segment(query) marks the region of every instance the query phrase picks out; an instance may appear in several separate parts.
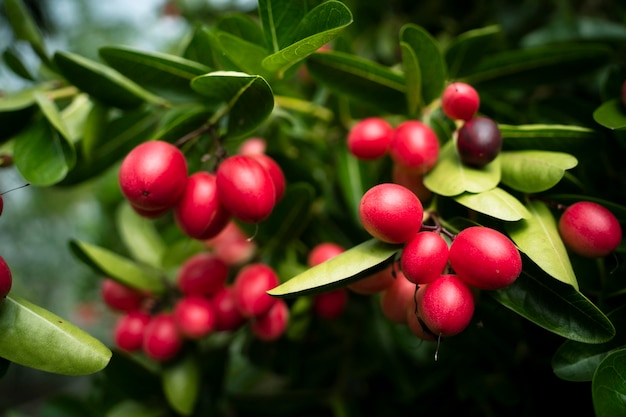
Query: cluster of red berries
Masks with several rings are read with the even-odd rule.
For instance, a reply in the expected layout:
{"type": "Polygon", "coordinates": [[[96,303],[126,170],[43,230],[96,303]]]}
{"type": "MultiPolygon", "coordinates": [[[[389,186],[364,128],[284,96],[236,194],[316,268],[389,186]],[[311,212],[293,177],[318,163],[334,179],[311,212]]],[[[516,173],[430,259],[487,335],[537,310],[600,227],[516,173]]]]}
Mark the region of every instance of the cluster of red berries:
{"type": "Polygon", "coordinates": [[[172,210],[177,224],[184,233],[192,238],[204,240],[215,236],[224,229],[232,218],[248,223],[255,223],[265,220],[271,213],[275,205],[283,196],[285,189],[285,178],[282,170],[275,160],[258,148],[227,157],[219,163],[216,172],[198,171],[189,175],[186,158],[180,149],[168,142],[156,140],[145,142],[135,147],[123,160],[119,173],[119,182],[122,193],[133,208],[140,215],[150,218],[159,217],[172,210]]]}

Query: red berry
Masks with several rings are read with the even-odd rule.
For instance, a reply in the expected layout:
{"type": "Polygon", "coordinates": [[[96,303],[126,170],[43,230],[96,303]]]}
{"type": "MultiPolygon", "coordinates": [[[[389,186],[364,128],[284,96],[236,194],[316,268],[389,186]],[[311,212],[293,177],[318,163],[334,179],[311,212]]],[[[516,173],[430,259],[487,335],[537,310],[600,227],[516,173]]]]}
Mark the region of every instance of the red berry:
{"type": "Polygon", "coordinates": [[[522,267],[521,255],[513,243],[508,237],[496,230],[487,227],[477,226],[472,226],[461,231],[450,244],[449,259],[450,265],[459,278],[470,285],[483,290],[493,290],[503,288],[513,283],[521,273],[522,267]]]}
{"type": "Polygon", "coordinates": [[[355,124],[350,131],[347,138],[347,145],[350,152],[359,159],[368,160],[378,159],[387,154],[393,130],[390,124],[384,119],[376,117],[371,117],[362,120],[355,124]]]}
{"type": "Polygon", "coordinates": [[[145,331],[147,326],[151,319],[150,315],[148,313],[140,311],[130,311],[123,315],[119,318],[114,329],[114,341],[117,347],[128,352],[134,352],[140,350],[142,347],[145,331]]]}
{"type": "Polygon", "coordinates": [[[425,284],[433,281],[439,277],[443,272],[448,262],[448,247],[447,243],[439,233],[428,231],[416,233],[405,245],[402,252],[400,260],[401,268],[408,280],[416,284],[425,284]]]}
{"type": "Polygon", "coordinates": [[[227,265],[241,265],[251,260],[255,253],[257,248],[255,242],[249,238],[232,219],[221,232],[216,236],[206,241],[206,244],[218,258],[222,259],[227,265]]]}
{"type": "Polygon", "coordinates": [[[212,253],[206,252],[200,252],[187,259],[181,266],[178,272],[176,280],[179,289],[185,294],[194,294],[208,296],[214,294],[222,288],[228,278],[229,269],[225,262],[212,253]]]}
{"type": "Polygon", "coordinates": [[[286,184],[286,180],[282,169],[274,159],[268,155],[263,153],[259,153],[255,154],[248,154],[256,160],[267,170],[271,177],[274,185],[275,191],[275,201],[277,202],[283,197],[285,190],[286,184]]]}
{"type": "Polygon", "coordinates": [[[383,291],[387,288],[392,285],[395,280],[393,270],[394,272],[393,265],[386,268],[371,275],[354,282],[348,284],[347,288],[356,293],[362,295],[369,295],[378,293],[383,291]]]}
{"type": "Polygon", "coordinates": [[[0,257],[0,297],[2,299],[8,295],[11,289],[12,285],[12,274],[10,268],[6,262],[3,257],[0,257]]]}
{"type": "Polygon", "coordinates": [[[215,329],[216,321],[216,314],[211,302],[203,296],[199,295],[187,295],[176,302],[173,312],[173,317],[180,332],[184,336],[191,339],[198,339],[208,335],[215,329]]]}
{"type": "Polygon", "coordinates": [[[212,297],[211,300],[216,316],[216,320],[215,329],[219,331],[230,331],[238,329],[246,320],[242,315],[239,310],[236,303],[234,290],[232,286],[225,286],[212,297]]]}
{"type": "Polygon", "coordinates": [[[236,303],[240,312],[244,317],[249,318],[257,317],[267,312],[277,300],[266,292],[280,284],[278,277],[273,269],[268,265],[261,263],[253,263],[245,266],[238,272],[233,283],[236,303]]]}
{"type": "Polygon", "coordinates": [[[581,201],[571,205],[564,211],[559,220],[558,229],[565,245],[575,253],[588,258],[598,258],[606,256],[615,250],[622,241],[622,231],[620,223],[613,213],[602,205],[593,202],[581,201]]]}
{"type": "Polygon", "coordinates": [[[156,213],[173,207],[181,198],[187,182],[187,163],[183,154],[176,146],[164,141],[149,141],[140,144],[128,153],[121,165],[119,173],[119,183],[123,194],[131,204],[141,212],[156,213]]]}
{"type": "Polygon", "coordinates": [[[437,135],[429,126],[419,121],[411,120],[400,123],[394,130],[389,147],[389,152],[391,157],[394,162],[406,168],[419,172],[423,174],[427,172],[436,164],[439,154],[440,147],[437,135]]]}
{"type": "Polygon", "coordinates": [[[319,244],[312,248],[308,255],[307,260],[308,267],[312,267],[322,263],[336,256],[345,251],[345,250],[341,245],[331,242],[324,242],[319,244]]]}
{"type": "Polygon", "coordinates": [[[460,160],[467,165],[475,167],[481,167],[491,162],[497,157],[501,150],[502,146],[502,136],[498,126],[493,120],[485,117],[476,117],[465,122],[458,132],[456,144],[460,160]]]}
{"type": "Polygon", "coordinates": [[[405,187],[391,183],[383,183],[370,188],[363,196],[360,202],[359,211],[360,220],[366,231],[379,240],[389,243],[404,243],[420,230],[422,224],[423,210],[422,204],[415,194],[405,187]]]}
{"type": "Polygon", "coordinates": [[[313,310],[316,315],[324,319],[334,319],[340,316],[346,308],[349,294],[345,288],[339,288],[337,289],[315,295],[313,301],[313,310]]]}
{"type": "Polygon", "coordinates": [[[479,93],[470,85],[462,82],[457,82],[449,85],[445,88],[442,97],[442,108],[445,114],[452,119],[459,120],[469,120],[475,115],[478,110],[480,103],[479,93]]]}
{"type": "Polygon", "coordinates": [[[225,228],[231,218],[230,214],[223,205],[217,196],[216,177],[212,174],[208,172],[200,171],[189,176],[185,191],[181,199],[175,207],[174,214],[175,220],[180,229],[187,235],[196,239],[207,239],[215,236],[225,228]]]}
{"type": "Polygon", "coordinates": [[[229,211],[241,221],[249,223],[256,223],[268,218],[274,208],[276,194],[275,187],[271,176],[261,163],[251,156],[245,155],[234,155],[225,159],[219,166],[216,172],[218,197],[229,211]]]}
{"type": "Polygon", "coordinates": [[[150,358],[157,361],[162,362],[172,359],[178,354],[181,349],[183,344],[183,340],[172,314],[168,312],[163,312],[152,317],[145,329],[144,337],[142,345],[143,352],[150,358]]]}
{"type": "Polygon", "coordinates": [[[417,289],[416,285],[408,280],[402,272],[398,271],[395,279],[392,284],[383,291],[380,299],[383,315],[392,322],[403,324],[407,323],[407,317],[406,310],[411,307],[415,310],[415,297],[417,289]]]}
{"type": "Polygon", "coordinates": [[[443,275],[429,284],[426,284],[423,292],[418,292],[417,297],[418,314],[426,326],[432,333],[445,337],[453,336],[459,333],[468,326],[473,316],[475,303],[473,295],[469,287],[455,275],[443,275]]]}
{"type": "Polygon", "coordinates": [[[289,309],[285,301],[281,299],[277,299],[276,301],[268,311],[262,315],[255,318],[253,320],[250,324],[250,329],[255,336],[264,341],[274,341],[281,337],[286,331],[289,319],[289,309]]]}
{"type": "Polygon", "coordinates": [[[245,140],[240,144],[238,148],[237,153],[246,155],[261,154],[265,153],[267,146],[266,142],[263,138],[257,137],[252,137],[245,140]]]}
{"type": "Polygon", "coordinates": [[[101,283],[100,291],[101,297],[105,304],[111,309],[119,311],[128,311],[140,309],[146,296],[146,293],[121,283],[111,278],[104,278],[101,283]]]}

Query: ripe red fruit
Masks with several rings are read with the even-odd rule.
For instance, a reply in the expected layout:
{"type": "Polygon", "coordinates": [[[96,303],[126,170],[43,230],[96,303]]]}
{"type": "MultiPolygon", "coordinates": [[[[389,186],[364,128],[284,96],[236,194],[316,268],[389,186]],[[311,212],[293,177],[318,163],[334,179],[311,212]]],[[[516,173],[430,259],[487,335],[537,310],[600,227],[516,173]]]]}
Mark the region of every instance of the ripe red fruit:
{"type": "Polygon", "coordinates": [[[251,156],[245,155],[234,155],[225,159],[219,166],[216,172],[218,197],[229,211],[241,221],[249,223],[257,223],[267,218],[271,213],[274,207],[276,194],[275,187],[271,176],[261,163],[251,156]]]}
{"type": "Polygon", "coordinates": [[[248,155],[257,154],[261,154],[265,153],[267,146],[266,142],[263,138],[257,137],[250,137],[252,138],[245,139],[239,146],[236,153],[248,155]]]}
{"type": "Polygon", "coordinates": [[[389,146],[389,152],[391,157],[394,162],[406,168],[419,172],[423,174],[429,171],[436,163],[439,155],[440,147],[438,138],[434,131],[427,125],[419,121],[414,120],[411,120],[400,123],[394,130],[389,146]]]}
{"type": "Polygon", "coordinates": [[[267,291],[277,286],[280,282],[274,270],[268,265],[261,263],[253,263],[245,266],[238,272],[233,283],[236,303],[239,310],[242,315],[247,318],[251,318],[260,316],[266,313],[273,306],[277,299],[267,294],[267,291]]]}
{"type": "Polygon", "coordinates": [[[192,339],[198,339],[208,335],[215,329],[216,321],[216,314],[211,302],[203,296],[199,295],[188,295],[179,299],[174,306],[173,315],[174,320],[181,334],[186,337],[192,339]]]}
{"type": "Polygon", "coordinates": [[[368,160],[373,160],[381,157],[387,154],[393,131],[392,126],[384,119],[377,117],[371,117],[362,120],[355,124],[348,133],[347,141],[347,145],[350,152],[359,159],[368,160]]]}
{"type": "Polygon", "coordinates": [[[215,236],[225,228],[231,217],[231,215],[223,205],[219,199],[217,194],[216,179],[215,175],[204,171],[200,171],[189,176],[186,188],[174,211],[174,218],[179,228],[187,235],[196,239],[208,239],[215,236]]]}
{"type": "Polygon", "coordinates": [[[477,288],[485,290],[493,290],[503,288],[513,283],[521,273],[522,267],[521,255],[513,243],[508,237],[496,230],[487,227],[473,226],[461,231],[451,243],[449,253],[449,261],[452,268],[461,280],[477,288]]]}
{"type": "Polygon", "coordinates": [[[2,299],[8,295],[11,289],[12,285],[12,274],[10,269],[3,257],[0,257],[0,297],[2,299]]]}
{"type": "Polygon", "coordinates": [[[497,157],[501,150],[502,146],[502,136],[498,126],[494,121],[486,117],[476,117],[465,122],[458,132],[456,144],[460,160],[467,165],[475,167],[481,167],[491,162],[497,157]]]}
{"type": "Polygon", "coordinates": [[[402,272],[398,271],[395,279],[392,284],[383,291],[380,299],[382,314],[389,320],[395,323],[403,324],[407,323],[407,317],[406,310],[411,307],[415,310],[415,296],[417,289],[416,285],[408,280],[402,272]]]}
{"type": "Polygon", "coordinates": [[[281,299],[277,299],[276,301],[268,311],[262,315],[255,318],[250,324],[250,329],[255,336],[264,341],[274,341],[281,337],[286,331],[289,319],[289,309],[285,301],[281,299]]]}
{"type": "Polygon", "coordinates": [[[185,294],[194,294],[208,296],[214,294],[223,287],[228,277],[229,269],[225,262],[215,255],[208,252],[201,252],[190,256],[181,266],[177,274],[176,280],[178,288],[185,294]]]}
{"type": "Polygon", "coordinates": [[[473,316],[475,304],[473,295],[469,287],[455,275],[443,275],[429,284],[426,284],[424,290],[417,294],[418,315],[430,331],[435,334],[444,337],[448,337],[458,334],[468,326],[473,316]]]}
{"type": "Polygon", "coordinates": [[[348,301],[349,294],[345,288],[340,288],[315,295],[313,301],[313,310],[316,315],[324,319],[334,319],[340,316],[345,309],[348,301]]]}
{"type": "Polygon", "coordinates": [[[121,316],[116,323],[114,330],[114,341],[117,347],[128,352],[132,352],[139,351],[142,347],[145,331],[148,324],[151,320],[151,317],[148,313],[140,311],[130,311],[121,316]]]}
{"type": "Polygon", "coordinates": [[[241,314],[236,303],[234,290],[232,286],[225,286],[212,297],[211,300],[216,316],[215,329],[219,331],[230,331],[238,329],[246,320],[241,314]]]}
{"type": "Polygon", "coordinates": [[[271,177],[274,185],[275,191],[275,201],[278,202],[284,195],[286,185],[286,181],[283,170],[279,165],[273,158],[266,154],[262,153],[255,154],[248,154],[256,160],[267,170],[271,177]]]}
{"type": "Polygon", "coordinates": [[[606,256],[615,250],[619,245],[622,239],[622,230],[619,221],[612,212],[603,206],[593,202],[581,201],[568,206],[559,219],[558,229],[565,245],[575,253],[588,258],[597,258],[606,256]]]}
{"type": "Polygon", "coordinates": [[[310,268],[324,262],[336,256],[345,251],[344,247],[338,244],[331,242],[323,242],[313,247],[309,253],[307,259],[307,263],[310,268]]]}
{"type": "Polygon", "coordinates": [[[149,141],[140,144],[128,153],[121,165],[119,173],[119,183],[123,194],[126,198],[139,212],[156,213],[173,207],[183,195],[187,181],[187,163],[183,154],[176,146],[164,141],[149,141]]]}
{"type": "Polygon", "coordinates": [[[146,297],[146,293],[137,289],[130,287],[110,278],[105,278],[101,281],[100,292],[101,298],[108,307],[117,311],[128,311],[140,309],[143,302],[146,297]]]}
{"type": "Polygon", "coordinates": [[[446,87],[442,95],[442,109],[445,114],[452,119],[459,120],[469,120],[475,115],[478,110],[480,103],[479,93],[470,85],[462,82],[455,82],[446,87]]]}
{"type": "Polygon", "coordinates": [[[381,292],[393,284],[395,279],[393,266],[390,266],[369,276],[348,284],[347,288],[356,293],[362,295],[369,295],[381,292]]]}
{"type": "Polygon", "coordinates": [[[401,269],[408,280],[416,284],[425,284],[433,281],[439,277],[443,272],[448,262],[448,247],[447,243],[439,233],[428,231],[424,231],[416,234],[406,243],[403,249],[400,260],[401,269]]]}
{"type": "Polygon", "coordinates": [[[383,183],[370,188],[363,196],[360,202],[359,211],[360,220],[366,231],[379,240],[389,243],[404,243],[420,230],[422,224],[423,212],[422,204],[415,194],[407,188],[397,184],[389,183],[383,183]]]}
{"type": "Polygon", "coordinates": [[[162,312],[152,317],[145,329],[144,337],[142,345],[143,352],[151,359],[161,362],[167,361],[175,357],[181,349],[183,344],[183,340],[171,312],[162,312]]]}

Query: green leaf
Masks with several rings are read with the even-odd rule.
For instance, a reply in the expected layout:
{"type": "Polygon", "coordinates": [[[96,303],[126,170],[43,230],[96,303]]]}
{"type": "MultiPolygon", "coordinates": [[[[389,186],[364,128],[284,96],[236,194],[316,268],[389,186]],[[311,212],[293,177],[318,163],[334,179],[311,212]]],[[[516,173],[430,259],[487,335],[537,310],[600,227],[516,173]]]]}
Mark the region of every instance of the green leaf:
{"type": "Polygon", "coordinates": [[[336,93],[347,97],[360,104],[366,104],[391,113],[402,114],[406,113],[406,88],[404,76],[382,65],[366,59],[345,53],[333,51],[332,52],[314,53],[307,60],[307,68],[312,77],[318,82],[336,93]]]}
{"type": "Polygon", "coordinates": [[[178,413],[185,416],[191,415],[198,398],[200,392],[201,372],[201,367],[199,362],[195,356],[190,353],[187,353],[173,362],[168,364],[163,368],[162,377],[162,384],[166,399],[172,408],[178,413]]]}
{"type": "Polygon", "coordinates": [[[134,261],[99,246],[76,240],[70,241],[70,247],[73,253],[81,260],[97,272],[102,275],[116,280],[131,287],[156,293],[160,293],[164,291],[165,287],[164,277],[161,271],[134,261]]]}
{"type": "Polygon", "coordinates": [[[568,339],[585,343],[604,343],[614,337],[615,329],[609,319],[590,301],[574,287],[552,279],[539,269],[526,266],[522,273],[513,284],[503,289],[486,292],[503,305],[542,328],[568,339]]]}
{"type": "Polygon", "coordinates": [[[216,49],[212,43],[211,32],[208,28],[198,25],[195,29],[188,43],[184,49],[183,56],[185,58],[205,65],[210,68],[221,69],[218,64],[219,61],[216,55],[216,49]]]}
{"type": "Polygon", "coordinates": [[[49,64],[50,60],[46,51],[44,41],[41,33],[31,14],[25,6],[22,0],[5,0],[5,7],[6,15],[17,39],[28,41],[41,60],[49,64]]]}
{"type": "Polygon", "coordinates": [[[116,215],[117,228],[120,234],[122,240],[133,258],[147,265],[157,268],[161,267],[161,260],[166,250],[166,246],[156,229],[153,221],[140,216],[134,211],[128,203],[124,201],[118,208],[116,215]]]}
{"type": "Polygon", "coordinates": [[[506,151],[500,153],[501,166],[502,183],[516,190],[527,193],[538,193],[549,189],[556,185],[562,178],[567,170],[575,167],[578,162],[575,157],[567,153],[543,151],[506,151]]]}
{"type": "Polygon", "coordinates": [[[287,68],[318,50],[322,46],[334,39],[343,29],[352,23],[352,15],[349,9],[343,3],[333,0],[329,0],[320,4],[305,15],[296,29],[295,42],[275,52],[264,59],[262,63],[265,68],[271,71],[276,72],[281,76],[287,68]]]}
{"type": "Polygon", "coordinates": [[[475,193],[479,193],[490,190],[496,187],[500,181],[500,159],[498,158],[481,168],[476,168],[467,166],[460,161],[455,145],[454,141],[450,140],[442,147],[437,164],[424,176],[424,185],[433,192],[445,196],[455,196],[466,192],[475,193]]]}
{"type": "Polygon", "coordinates": [[[99,49],[99,55],[112,67],[141,86],[158,94],[174,98],[188,98],[194,93],[190,86],[190,81],[197,76],[210,72],[210,68],[197,62],[169,54],[143,51],[134,48],[124,47],[104,47],[99,49]]]}
{"type": "Polygon", "coordinates": [[[599,365],[594,375],[592,383],[592,395],[595,417],[613,417],[625,414],[626,408],[624,399],[626,396],[626,347],[610,353],[599,365]]]}
{"type": "Polygon", "coordinates": [[[402,246],[385,243],[375,239],[370,239],[338,255],[295,276],[268,292],[271,296],[282,297],[291,297],[324,292],[334,288],[341,287],[365,277],[387,266],[402,246]]]}
{"type": "Polygon", "coordinates": [[[515,223],[506,224],[508,234],[522,252],[526,254],[532,261],[553,278],[570,285],[578,290],[578,283],[566,249],[559,234],[557,224],[552,213],[546,204],[540,201],[528,201],[527,207],[532,216],[515,223]]]}
{"type": "Polygon", "coordinates": [[[41,111],[44,116],[53,128],[60,134],[62,139],[64,139],[68,142],[68,146],[70,146],[70,135],[66,127],[63,119],[55,103],[42,93],[35,93],[35,100],[41,111]]]}
{"type": "Polygon", "coordinates": [[[262,66],[262,61],[267,57],[267,50],[256,43],[245,40],[239,37],[226,32],[217,31],[213,31],[212,35],[215,39],[215,43],[219,46],[221,53],[231,62],[237,66],[238,70],[250,74],[260,75],[264,77],[268,76],[270,72],[262,66]]]}
{"type": "Polygon", "coordinates": [[[161,105],[166,104],[165,100],[151,93],[117,71],[110,67],[70,52],[57,51],[54,56],[54,61],[65,78],[71,83],[94,98],[106,104],[124,109],[137,107],[145,102],[161,105]]]}
{"type": "Polygon", "coordinates": [[[421,93],[424,105],[427,105],[441,96],[446,78],[446,68],[441,51],[437,42],[424,28],[414,24],[406,24],[401,28],[400,35],[401,42],[410,46],[417,58],[420,69],[422,83],[421,88],[421,93]]]}
{"type": "Polygon", "coordinates": [[[564,151],[566,152],[585,145],[595,143],[593,142],[597,137],[597,132],[591,129],[579,126],[563,125],[540,124],[512,125],[500,124],[498,126],[503,138],[503,146],[504,150],[515,149],[564,151]]]}
{"type": "Polygon", "coordinates": [[[268,51],[276,52],[292,43],[297,26],[304,17],[308,10],[307,1],[303,0],[258,0],[258,6],[259,14],[268,51]]]}
{"type": "Polygon", "coordinates": [[[229,71],[219,71],[197,77],[192,80],[192,88],[207,98],[210,102],[225,103],[224,108],[214,116],[215,121],[228,113],[228,135],[232,137],[241,136],[257,128],[271,113],[274,105],[273,93],[270,86],[261,76],[229,71]]]}
{"type": "Polygon", "coordinates": [[[418,59],[414,50],[407,42],[401,42],[400,45],[402,53],[402,64],[406,82],[406,91],[407,113],[410,117],[417,117],[420,108],[422,104],[422,76],[418,59]]]}
{"type": "Polygon", "coordinates": [[[34,81],[35,77],[31,73],[30,71],[23,62],[14,48],[8,48],[2,53],[2,58],[7,67],[17,75],[25,80],[34,81]]]}
{"type": "Polygon", "coordinates": [[[111,351],[101,342],[71,323],[45,309],[17,296],[9,295],[0,303],[0,356],[21,365],[52,373],[75,376],[92,374],[101,370],[107,365],[111,357],[111,351]]]}
{"type": "Polygon", "coordinates": [[[484,58],[489,50],[488,45],[494,41],[497,36],[501,34],[502,30],[499,25],[492,25],[486,27],[475,29],[462,33],[451,42],[445,53],[445,58],[450,79],[456,79],[470,73],[475,66],[484,58]]]}
{"type": "Polygon", "coordinates": [[[596,122],[605,127],[614,130],[622,130],[626,129],[626,109],[619,98],[615,98],[604,103],[593,112],[593,117],[596,122]]]}
{"type": "Polygon", "coordinates": [[[531,215],[522,203],[516,198],[501,188],[497,187],[490,190],[479,193],[464,193],[458,196],[454,197],[455,201],[471,209],[504,221],[516,221],[521,219],[530,217],[531,215]]]}
{"type": "Polygon", "coordinates": [[[567,340],[559,347],[553,356],[552,361],[552,367],[555,375],[564,380],[581,382],[586,381],[592,381],[593,376],[596,369],[605,357],[611,352],[626,345],[626,332],[622,331],[626,328],[626,315],[624,314],[625,306],[609,313],[607,316],[610,319],[617,331],[614,338],[604,343],[598,344],[591,344],[567,340]]]}
{"type": "Polygon", "coordinates": [[[75,145],[83,136],[86,122],[91,112],[94,105],[87,94],[77,94],[72,100],[72,102],[61,111],[61,115],[62,121],[67,131],[69,141],[75,145]]]}
{"type": "Polygon", "coordinates": [[[259,24],[259,22],[249,15],[239,14],[228,14],[230,15],[220,16],[214,27],[222,32],[228,33],[249,42],[255,43],[267,51],[267,48],[265,43],[263,30],[259,24]]]}

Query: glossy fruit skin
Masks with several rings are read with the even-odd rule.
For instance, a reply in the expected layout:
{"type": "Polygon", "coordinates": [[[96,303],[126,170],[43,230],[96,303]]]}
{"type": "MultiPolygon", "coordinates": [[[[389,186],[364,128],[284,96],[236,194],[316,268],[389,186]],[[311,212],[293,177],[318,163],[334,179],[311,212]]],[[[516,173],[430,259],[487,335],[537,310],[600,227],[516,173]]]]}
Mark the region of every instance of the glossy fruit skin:
{"type": "Polygon", "coordinates": [[[403,324],[407,324],[407,318],[406,309],[412,307],[415,309],[415,297],[417,289],[416,285],[408,280],[401,271],[397,271],[395,279],[392,284],[383,291],[380,299],[382,314],[389,320],[395,323],[403,324]]]}
{"type": "Polygon", "coordinates": [[[182,335],[190,339],[199,339],[208,335],[215,329],[216,321],[216,314],[212,303],[206,297],[199,295],[187,295],[176,302],[173,312],[173,317],[179,330],[182,335]]]}
{"type": "Polygon", "coordinates": [[[258,137],[251,137],[244,140],[239,146],[237,150],[238,154],[250,155],[257,154],[262,154],[266,152],[267,146],[265,139],[258,137]]]}
{"type": "Polygon", "coordinates": [[[417,295],[418,315],[431,332],[442,337],[447,337],[455,335],[464,330],[470,323],[473,315],[475,306],[473,294],[467,284],[454,275],[443,275],[429,284],[425,285],[424,290],[417,295]]]}
{"type": "Polygon", "coordinates": [[[142,346],[143,352],[150,358],[159,362],[164,362],[172,359],[178,354],[182,347],[183,343],[183,339],[181,335],[171,312],[162,312],[152,317],[145,330],[142,346]]]}
{"type": "Polygon", "coordinates": [[[241,221],[248,223],[257,223],[269,217],[274,207],[276,192],[272,178],[268,171],[254,157],[247,155],[234,155],[225,159],[219,166],[216,173],[218,197],[228,211],[241,221]]]}
{"type": "Polygon", "coordinates": [[[440,150],[440,146],[438,138],[434,131],[427,125],[419,121],[414,120],[410,120],[401,123],[395,128],[389,146],[389,154],[394,162],[404,167],[423,174],[429,171],[437,162],[440,150]]]}
{"type": "Polygon", "coordinates": [[[167,142],[158,140],[141,143],[128,153],[121,164],[118,178],[121,190],[126,199],[138,210],[150,213],[156,213],[173,207],[183,195],[187,180],[187,163],[184,155],[177,147],[167,142]]]}
{"type": "Polygon", "coordinates": [[[220,331],[232,331],[237,329],[243,325],[246,320],[239,311],[235,298],[234,288],[231,286],[225,286],[212,297],[211,300],[216,316],[215,330],[220,331]]]}
{"type": "Polygon", "coordinates": [[[278,277],[273,269],[268,265],[261,263],[254,263],[244,266],[237,274],[233,284],[236,304],[243,317],[252,318],[260,316],[266,313],[273,306],[277,299],[267,294],[267,291],[275,287],[280,283],[278,277]]]}
{"type": "Polygon", "coordinates": [[[428,231],[422,231],[413,236],[405,245],[402,252],[400,260],[401,269],[408,280],[416,284],[425,284],[433,281],[443,274],[444,269],[448,262],[449,249],[446,241],[439,233],[428,231]]]}
{"type": "Polygon", "coordinates": [[[313,247],[309,253],[307,259],[307,263],[309,267],[312,267],[322,263],[344,252],[345,248],[342,246],[333,242],[322,242],[313,247]]]}
{"type": "Polygon", "coordinates": [[[618,220],[612,212],[602,205],[587,201],[580,201],[567,207],[560,217],[558,225],[559,232],[564,243],[572,252],[587,258],[599,258],[607,256],[618,247],[622,239],[622,229],[618,220]]]}
{"type": "Polygon", "coordinates": [[[359,207],[359,214],[361,222],[366,231],[379,240],[389,243],[404,243],[421,229],[423,214],[423,206],[415,194],[407,188],[397,184],[389,183],[383,183],[374,186],[367,191],[361,199],[359,207]]]}
{"type": "Polygon", "coordinates": [[[520,274],[522,269],[522,259],[518,250],[509,238],[495,229],[479,226],[472,226],[461,231],[450,244],[449,259],[450,265],[459,278],[470,285],[482,290],[496,290],[512,284],[520,274]]]}
{"type": "Polygon", "coordinates": [[[117,322],[114,329],[114,341],[117,347],[128,352],[135,352],[141,350],[143,342],[145,331],[149,322],[152,320],[148,313],[141,311],[130,311],[120,317],[117,322]]]}
{"type": "Polygon", "coordinates": [[[182,263],[176,277],[177,286],[183,294],[194,294],[206,296],[210,296],[216,293],[224,286],[229,274],[229,269],[225,262],[214,254],[207,252],[200,252],[193,255],[182,263]]]}
{"type": "Polygon", "coordinates": [[[371,275],[354,282],[348,284],[347,288],[353,292],[362,295],[370,295],[382,292],[383,291],[392,285],[395,280],[394,275],[394,266],[391,265],[371,275]]]}
{"type": "Polygon", "coordinates": [[[221,202],[217,195],[216,178],[213,174],[204,171],[200,171],[189,176],[186,188],[180,200],[174,208],[174,217],[176,223],[183,233],[193,238],[202,240],[211,238],[215,236],[223,230],[231,219],[231,215],[221,202]]]}
{"type": "Polygon", "coordinates": [[[313,312],[320,318],[328,320],[335,319],[341,316],[345,309],[348,302],[349,293],[345,288],[339,288],[337,289],[315,295],[313,302],[313,312]]]}
{"type": "Polygon", "coordinates": [[[446,87],[442,95],[442,111],[450,118],[456,120],[462,120],[466,121],[472,118],[478,110],[480,103],[480,97],[476,90],[469,84],[461,82],[455,82],[446,87]]]}
{"type": "Polygon", "coordinates": [[[249,155],[260,163],[268,172],[271,176],[275,191],[275,201],[277,202],[282,199],[284,195],[286,186],[286,179],[281,167],[273,158],[268,155],[264,153],[259,153],[257,154],[251,154],[249,155]]]}
{"type": "Polygon", "coordinates": [[[465,164],[470,166],[479,168],[491,162],[497,157],[501,150],[502,146],[502,136],[498,126],[494,121],[486,117],[475,117],[465,122],[458,132],[456,145],[460,160],[465,164]]]}
{"type": "Polygon", "coordinates": [[[365,160],[374,160],[382,157],[387,154],[393,131],[392,126],[384,119],[377,117],[369,117],[361,120],[354,125],[349,132],[347,138],[347,146],[351,154],[360,159],[365,160]]]}
{"type": "Polygon", "coordinates": [[[0,298],[4,299],[9,293],[12,287],[12,273],[8,265],[3,257],[0,257],[0,298]]]}
{"type": "Polygon", "coordinates": [[[261,340],[268,342],[277,340],[284,334],[287,328],[289,320],[289,308],[285,301],[281,299],[277,299],[276,301],[268,311],[262,315],[255,318],[250,323],[250,329],[255,336],[261,340]]]}
{"type": "Polygon", "coordinates": [[[100,291],[100,295],[104,303],[110,308],[117,311],[129,311],[136,310],[140,308],[147,294],[141,291],[123,284],[110,278],[104,278],[101,282],[100,291]]]}

